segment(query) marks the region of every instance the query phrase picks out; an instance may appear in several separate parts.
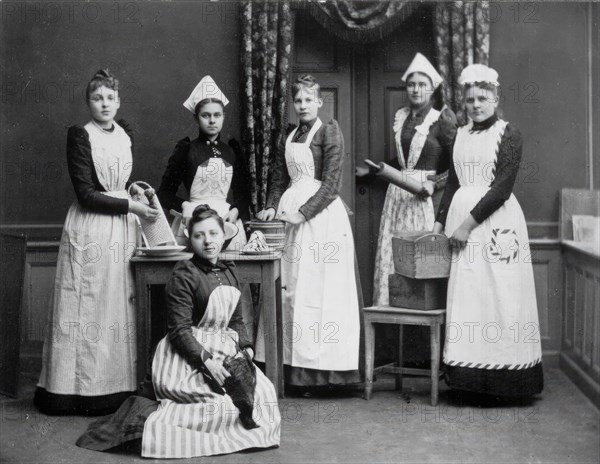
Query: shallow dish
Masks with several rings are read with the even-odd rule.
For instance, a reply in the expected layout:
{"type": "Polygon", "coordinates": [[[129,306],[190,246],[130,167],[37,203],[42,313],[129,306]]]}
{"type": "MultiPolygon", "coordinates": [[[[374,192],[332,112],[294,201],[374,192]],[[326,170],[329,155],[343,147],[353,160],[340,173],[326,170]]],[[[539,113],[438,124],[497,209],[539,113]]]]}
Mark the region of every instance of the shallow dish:
{"type": "Polygon", "coordinates": [[[150,248],[142,247],[138,247],[137,251],[144,254],[148,256],[162,257],[163,256],[171,256],[179,254],[187,247],[179,245],[175,246],[171,245],[172,246],[163,246],[150,248]]]}
{"type": "Polygon", "coordinates": [[[267,250],[259,250],[261,251],[252,250],[246,251],[242,250],[242,254],[251,255],[265,255],[272,254],[277,250],[271,249],[267,250]]]}

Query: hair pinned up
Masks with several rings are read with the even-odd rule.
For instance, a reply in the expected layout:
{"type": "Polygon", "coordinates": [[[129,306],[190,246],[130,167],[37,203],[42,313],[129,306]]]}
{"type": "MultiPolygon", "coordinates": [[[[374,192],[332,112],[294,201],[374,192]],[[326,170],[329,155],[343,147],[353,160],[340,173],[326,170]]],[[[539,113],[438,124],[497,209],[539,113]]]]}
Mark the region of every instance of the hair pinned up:
{"type": "Polygon", "coordinates": [[[193,212],[188,224],[188,232],[190,239],[192,236],[193,226],[198,223],[211,218],[215,219],[218,223],[223,232],[225,232],[225,228],[223,219],[219,215],[216,211],[206,204],[203,204],[196,207],[193,212]]]}
{"type": "Polygon", "coordinates": [[[195,118],[198,118],[198,114],[200,113],[202,107],[207,104],[212,103],[216,103],[221,105],[224,114],[225,108],[223,101],[217,98],[211,98],[213,97],[209,98],[206,98],[200,101],[196,104],[194,114],[195,118]]]}
{"type": "Polygon", "coordinates": [[[86,100],[89,100],[90,95],[98,88],[104,86],[118,92],[119,83],[118,79],[107,69],[99,69],[94,75],[88,84],[86,90],[86,100]]]}
{"type": "Polygon", "coordinates": [[[321,99],[321,94],[320,85],[312,75],[306,74],[297,78],[292,85],[292,99],[303,89],[308,89],[314,92],[316,97],[317,98],[321,99]]]}

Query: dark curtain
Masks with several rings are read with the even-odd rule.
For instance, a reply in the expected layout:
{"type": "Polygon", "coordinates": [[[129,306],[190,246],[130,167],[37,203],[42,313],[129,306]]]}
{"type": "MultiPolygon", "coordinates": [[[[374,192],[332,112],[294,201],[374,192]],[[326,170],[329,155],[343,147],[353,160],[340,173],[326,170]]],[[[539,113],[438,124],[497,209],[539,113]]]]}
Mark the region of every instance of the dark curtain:
{"type": "Polygon", "coordinates": [[[270,166],[283,136],[287,120],[288,85],[290,69],[290,58],[292,46],[292,16],[288,0],[274,2],[250,0],[242,3],[242,17],[241,21],[242,33],[241,61],[242,67],[242,97],[241,101],[242,133],[243,147],[248,164],[251,178],[251,209],[254,214],[265,207],[270,166]]]}
{"type": "Polygon", "coordinates": [[[421,3],[401,0],[357,1],[345,0],[329,0],[325,1],[313,0],[294,4],[295,8],[306,8],[317,22],[334,35],[350,42],[362,43],[375,42],[381,40],[391,33],[400,25],[419,7],[421,3]]]}
{"type": "Polygon", "coordinates": [[[446,103],[454,110],[460,122],[465,122],[465,115],[460,86],[456,83],[462,70],[469,64],[478,63],[488,65],[489,59],[489,9],[488,2],[459,2],[437,3],[434,8],[434,29],[436,44],[436,55],[438,66],[438,70],[444,79],[444,95],[446,103]]]}

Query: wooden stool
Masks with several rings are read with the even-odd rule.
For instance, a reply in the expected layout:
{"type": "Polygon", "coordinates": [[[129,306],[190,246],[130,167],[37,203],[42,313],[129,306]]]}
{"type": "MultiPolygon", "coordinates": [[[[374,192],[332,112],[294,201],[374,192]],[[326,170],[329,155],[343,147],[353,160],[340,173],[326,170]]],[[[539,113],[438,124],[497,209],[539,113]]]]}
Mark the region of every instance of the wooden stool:
{"type": "Polygon", "coordinates": [[[440,327],[445,321],[446,309],[430,310],[420,310],[394,307],[390,306],[371,306],[363,309],[365,322],[365,366],[366,374],[364,395],[366,400],[370,399],[373,386],[373,376],[374,370],[378,372],[392,372],[396,374],[396,390],[402,390],[402,374],[426,375],[431,377],[431,405],[436,406],[438,399],[439,374],[441,343],[440,336],[440,327]],[[402,367],[402,341],[403,325],[413,325],[430,326],[431,360],[431,369],[406,368],[402,367]],[[374,369],[374,356],[375,338],[374,323],[395,324],[399,326],[399,347],[396,366],[390,364],[374,369]]]}

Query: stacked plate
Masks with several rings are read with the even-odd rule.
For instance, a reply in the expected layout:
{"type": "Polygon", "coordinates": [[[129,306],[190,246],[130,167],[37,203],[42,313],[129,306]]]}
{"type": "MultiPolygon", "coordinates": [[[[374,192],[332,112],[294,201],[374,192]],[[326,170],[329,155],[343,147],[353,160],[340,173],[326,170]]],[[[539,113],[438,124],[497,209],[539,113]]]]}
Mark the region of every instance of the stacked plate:
{"type": "Polygon", "coordinates": [[[246,225],[249,230],[250,234],[256,231],[260,231],[264,235],[267,245],[273,249],[271,250],[282,250],[285,244],[285,222],[277,220],[267,221],[261,221],[257,219],[246,222],[246,225]]]}

